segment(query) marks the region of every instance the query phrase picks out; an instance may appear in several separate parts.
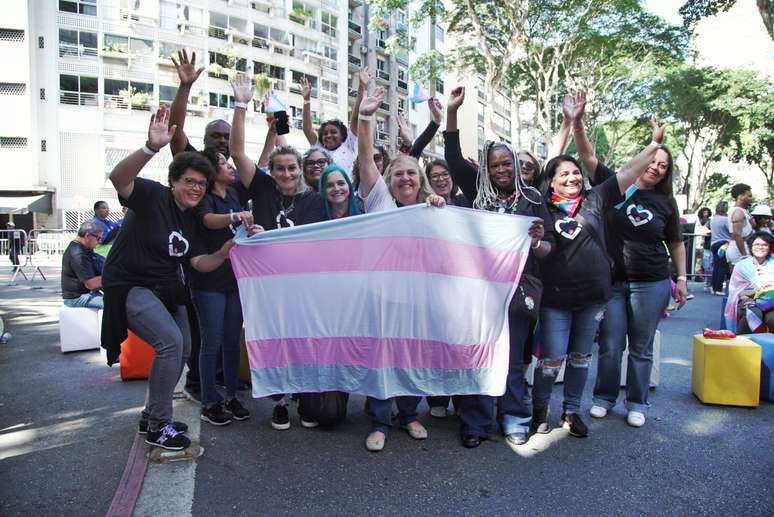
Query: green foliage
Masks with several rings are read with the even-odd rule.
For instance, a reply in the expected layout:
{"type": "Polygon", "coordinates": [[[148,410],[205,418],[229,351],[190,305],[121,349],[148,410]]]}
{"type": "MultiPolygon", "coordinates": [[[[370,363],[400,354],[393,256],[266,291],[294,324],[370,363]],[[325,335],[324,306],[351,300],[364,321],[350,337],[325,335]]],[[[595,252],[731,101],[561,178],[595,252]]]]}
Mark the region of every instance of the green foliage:
{"type": "Polygon", "coordinates": [[[712,16],[718,13],[727,11],[736,4],[737,0],[688,0],[680,7],[678,12],[683,18],[685,27],[689,28],[693,26],[702,18],[712,16]]]}
{"type": "Polygon", "coordinates": [[[262,97],[269,90],[271,86],[268,76],[265,74],[261,73],[254,76],[254,84],[256,89],[256,93],[258,97],[262,97]]]}
{"type": "Polygon", "coordinates": [[[767,185],[767,196],[770,200],[774,199],[774,92],[774,84],[768,82],[761,98],[750,107],[749,111],[744,118],[743,128],[733,146],[733,156],[737,159],[758,167],[765,177],[767,185]]]}
{"type": "Polygon", "coordinates": [[[409,74],[412,79],[423,84],[434,84],[436,80],[442,76],[445,65],[444,56],[440,51],[435,50],[423,54],[416,59],[411,65],[409,69],[409,74]]]}

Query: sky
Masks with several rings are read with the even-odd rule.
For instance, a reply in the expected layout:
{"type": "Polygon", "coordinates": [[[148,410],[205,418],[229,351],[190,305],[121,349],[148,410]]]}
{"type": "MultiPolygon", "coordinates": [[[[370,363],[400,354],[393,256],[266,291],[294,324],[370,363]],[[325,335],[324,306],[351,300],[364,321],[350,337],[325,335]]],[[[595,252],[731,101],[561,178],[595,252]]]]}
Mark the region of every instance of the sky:
{"type": "Polygon", "coordinates": [[[676,25],[682,25],[682,18],[677,11],[684,2],[681,0],[645,0],[643,4],[646,9],[660,16],[669,22],[676,25]]]}

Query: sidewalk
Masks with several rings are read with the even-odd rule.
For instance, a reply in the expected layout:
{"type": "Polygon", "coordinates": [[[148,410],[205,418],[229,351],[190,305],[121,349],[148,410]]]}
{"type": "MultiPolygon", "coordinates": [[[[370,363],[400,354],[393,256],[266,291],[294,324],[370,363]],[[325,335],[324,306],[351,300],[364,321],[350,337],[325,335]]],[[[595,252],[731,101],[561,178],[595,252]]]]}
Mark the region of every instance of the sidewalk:
{"type": "MultiPolygon", "coordinates": [[[[560,429],[535,437],[514,453],[499,436],[472,451],[460,447],[456,418],[431,419],[423,402],[420,419],[428,428],[431,437],[422,443],[411,440],[404,431],[394,430],[383,453],[368,454],[362,444],[369,427],[361,396],[351,397],[347,422],[334,430],[303,429],[292,406],[290,431],[279,432],[270,428],[270,403],[245,397],[252,419],[220,428],[201,423],[200,438],[206,454],[194,463],[150,466],[136,515],[390,515],[395,514],[452,515],[593,515],[771,515],[774,510],[774,489],[770,484],[774,455],[774,405],[765,402],[755,410],[701,405],[690,392],[691,335],[707,325],[717,326],[720,299],[701,293],[699,284],[691,284],[697,297],[662,323],[661,385],[651,393],[652,412],[644,429],[627,427],[622,406],[602,422],[586,417],[591,436],[576,440],[560,429]]],[[[0,348],[0,515],[104,515],[118,486],[136,431],[137,418],[143,402],[145,381],[120,382],[117,369],[103,365],[96,350],[62,355],[58,347],[58,277],[7,288],[0,271],[0,311],[13,338],[0,348]]],[[[180,402],[175,416],[187,415],[195,419],[199,409],[188,401],[180,402]]],[[[561,386],[555,388],[552,421],[560,415],[561,386]]],[[[591,370],[583,411],[588,410],[594,374],[591,370]]]]}

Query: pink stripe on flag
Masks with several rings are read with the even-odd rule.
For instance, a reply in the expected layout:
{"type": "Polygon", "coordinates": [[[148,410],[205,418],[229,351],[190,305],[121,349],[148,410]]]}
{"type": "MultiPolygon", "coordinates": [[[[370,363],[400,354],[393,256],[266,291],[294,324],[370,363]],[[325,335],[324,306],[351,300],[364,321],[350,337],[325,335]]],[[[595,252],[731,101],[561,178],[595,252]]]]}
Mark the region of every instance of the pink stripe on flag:
{"type": "Polygon", "coordinates": [[[364,238],[300,241],[238,246],[231,253],[237,255],[237,260],[231,260],[236,278],[305,273],[371,271],[398,271],[430,273],[472,278],[495,282],[515,282],[525,255],[518,251],[506,251],[437,239],[417,237],[370,237],[364,238]]]}
{"type": "Polygon", "coordinates": [[[251,369],[262,368],[271,368],[288,365],[305,365],[309,364],[324,365],[359,366],[371,368],[424,368],[447,369],[470,369],[491,368],[493,364],[497,345],[480,344],[470,345],[459,345],[425,339],[360,337],[324,337],[322,338],[285,338],[254,340],[248,341],[246,345],[251,369]]]}

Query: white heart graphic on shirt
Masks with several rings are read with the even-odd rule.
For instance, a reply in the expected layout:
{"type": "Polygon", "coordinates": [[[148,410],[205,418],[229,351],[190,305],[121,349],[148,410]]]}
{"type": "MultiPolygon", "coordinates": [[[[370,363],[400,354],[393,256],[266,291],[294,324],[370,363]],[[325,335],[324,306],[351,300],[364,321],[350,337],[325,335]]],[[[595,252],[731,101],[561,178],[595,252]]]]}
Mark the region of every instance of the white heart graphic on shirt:
{"type": "Polygon", "coordinates": [[[573,240],[580,232],[582,228],[582,225],[572,218],[563,218],[555,221],[555,229],[557,233],[570,240],[573,240]]]}
{"type": "Polygon", "coordinates": [[[188,251],[189,247],[189,243],[178,231],[174,231],[169,234],[168,241],[168,247],[169,255],[175,257],[181,257],[185,255],[188,251]]]}
{"type": "Polygon", "coordinates": [[[628,206],[626,211],[628,217],[631,222],[635,227],[643,225],[649,223],[653,218],[653,213],[650,211],[642,207],[642,205],[635,205],[633,204],[628,206]]]}

